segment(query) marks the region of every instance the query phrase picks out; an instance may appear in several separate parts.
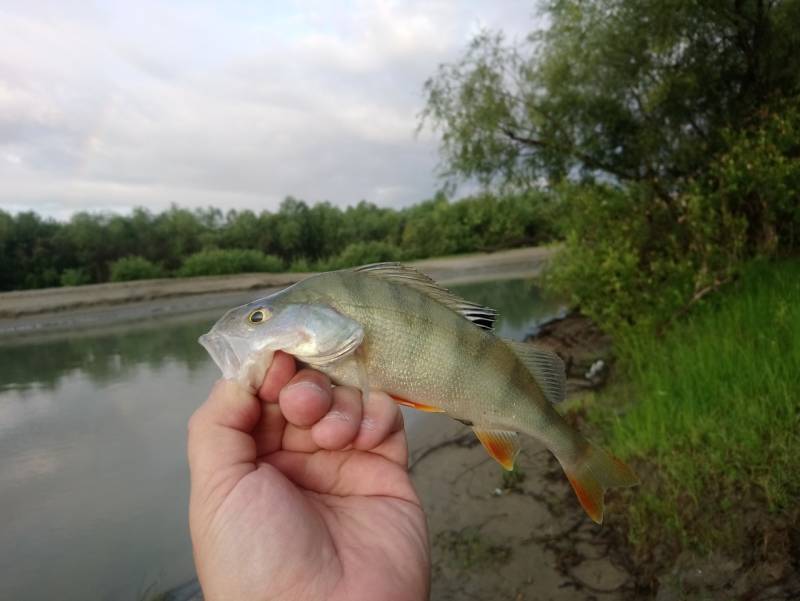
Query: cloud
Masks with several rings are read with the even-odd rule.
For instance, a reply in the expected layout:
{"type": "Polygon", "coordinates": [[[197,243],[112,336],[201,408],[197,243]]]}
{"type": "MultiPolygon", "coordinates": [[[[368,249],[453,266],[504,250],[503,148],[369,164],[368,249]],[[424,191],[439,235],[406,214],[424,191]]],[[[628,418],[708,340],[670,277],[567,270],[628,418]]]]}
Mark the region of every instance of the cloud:
{"type": "Polygon", "coordinates": [[[311,201],[326,200],[342,205],[365,199],[395,207],[431,197],[435,190],[436,140],[429,134],[413,135],[423,100],[420,87],[440,62],[455,59],[480,25],[514,31],[532,12],[527,2],[510,3],[437,1],[427,2],[356,1],[343,3],[291,2],[266,7],[242,1],[227,3],[108,3],[103,10],[80,3],[30,1],[0,11],[0,207],[10,210],[32,209],[64,219],[77,210],[126,211],[137,205],[159,210],[174,202],[184,206],[272,209],[288,194],[311,201]]]}

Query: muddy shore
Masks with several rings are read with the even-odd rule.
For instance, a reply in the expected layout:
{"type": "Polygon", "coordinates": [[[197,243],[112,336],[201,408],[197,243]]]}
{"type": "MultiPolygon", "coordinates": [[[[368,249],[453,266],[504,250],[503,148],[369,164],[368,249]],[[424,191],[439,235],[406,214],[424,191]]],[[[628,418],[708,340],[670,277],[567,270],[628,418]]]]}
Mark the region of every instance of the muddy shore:
{"type": "MultiPolygon", "coordinates": [[[[296,282],[310,275],[305,273],[259,273],[224,276],[150,280],[19,291],[0,293],[0,337],[17,336],[32,332],[52,332],[102,326],[154,317],[194,313],[235,306],[296,282]]],[[[492,279],[536,277],[554,250],[550,247],[533,247],[489,253],[482,253],[430,259],[410,263],[440,282],[448,285],[492,279]]]]}

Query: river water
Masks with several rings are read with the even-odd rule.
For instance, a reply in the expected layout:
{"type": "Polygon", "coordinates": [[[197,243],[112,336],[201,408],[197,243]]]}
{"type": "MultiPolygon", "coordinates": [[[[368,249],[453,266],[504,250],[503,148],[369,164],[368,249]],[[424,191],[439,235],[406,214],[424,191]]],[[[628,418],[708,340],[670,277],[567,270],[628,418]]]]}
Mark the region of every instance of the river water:
{"type": "MultiPolygon", "coordinates": [[[[220,374],[196,339],[220,316],[221,308],[170,319],[151,319],[109,329],[74,332],[53,337],[41,336],[0,343],[0,599],[119,600],[143,600],[182,584],[194,577],[187,523],[188,475],[185,457],[186,422],[220,374]]],[[[451,287],[463,297],[495,308],[501,313],[497,329],[501,336],[520,339],[561,310],[558,301],[543,299],[533,280],[507,280],[451,287]]]]}

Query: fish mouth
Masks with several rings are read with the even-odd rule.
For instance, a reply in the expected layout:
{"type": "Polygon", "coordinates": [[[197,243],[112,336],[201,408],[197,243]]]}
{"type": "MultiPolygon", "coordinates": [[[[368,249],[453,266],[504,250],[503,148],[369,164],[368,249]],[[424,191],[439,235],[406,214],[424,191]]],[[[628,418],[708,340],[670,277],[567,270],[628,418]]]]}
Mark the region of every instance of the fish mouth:
{"type": "Polygon", "coordinates": [[[252,392],[258,389],[264,378],[266,373],[272,362],[274,350],[270,348],[263,348],[256,350],[249,347],[247,339],[227,336],[218,333],[213,330],[201,336],[198,341],[207,351],[216,365],[220,368],[225,379],[235,380],[252,392]]]}
{"type": "Polygon", "coordinates": [[[224,378],[231,379],[235,379],[240,370],[242,362],[227,338],[211,331],[199,337],[198,341],[207,351],[216,365],[221,369],[224,378]]]}

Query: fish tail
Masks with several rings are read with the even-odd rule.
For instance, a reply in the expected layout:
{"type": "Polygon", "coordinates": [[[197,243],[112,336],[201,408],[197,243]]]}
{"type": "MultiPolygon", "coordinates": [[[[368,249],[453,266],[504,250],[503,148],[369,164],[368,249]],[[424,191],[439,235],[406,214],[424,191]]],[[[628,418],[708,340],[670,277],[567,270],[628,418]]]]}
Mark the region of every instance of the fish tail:
{"type": "Polygon", "coordinates": [[[593,444],[589,440],[585,440],[581,450],[573,461],[568,461],[556,455],[583,508],[592,520],[599,524],[602,523],[604,508],[604,494],[606,489],[614,487],[626,487],[638,484],[638,479],[632,470],[624,463],[593,444]]]}

